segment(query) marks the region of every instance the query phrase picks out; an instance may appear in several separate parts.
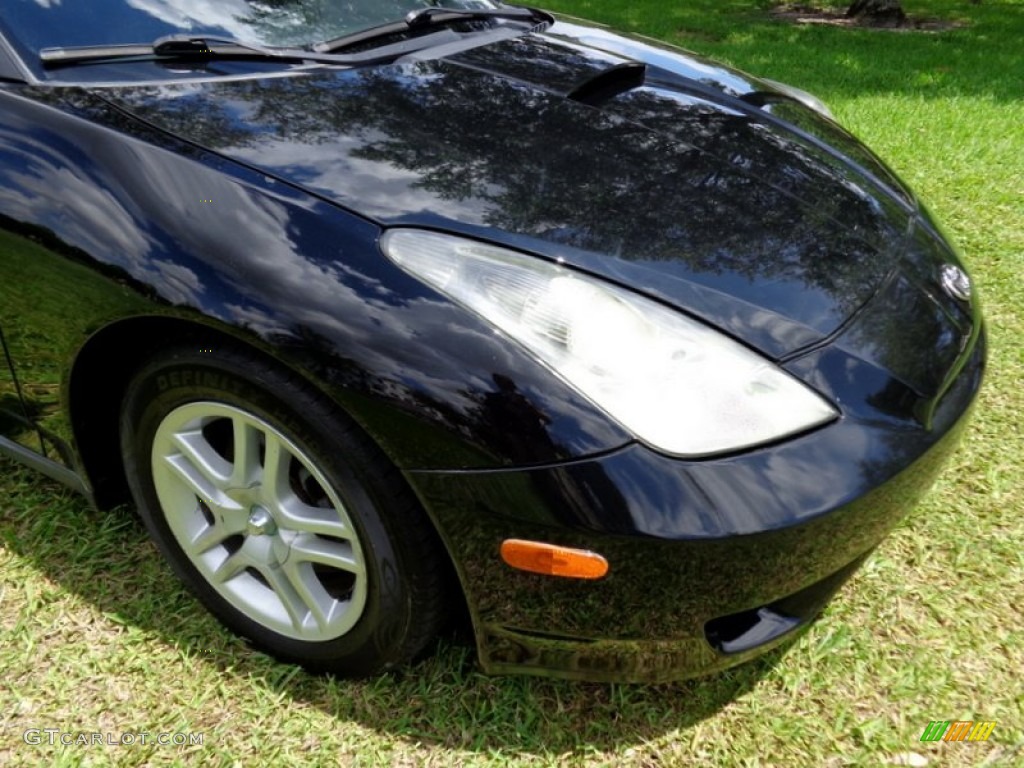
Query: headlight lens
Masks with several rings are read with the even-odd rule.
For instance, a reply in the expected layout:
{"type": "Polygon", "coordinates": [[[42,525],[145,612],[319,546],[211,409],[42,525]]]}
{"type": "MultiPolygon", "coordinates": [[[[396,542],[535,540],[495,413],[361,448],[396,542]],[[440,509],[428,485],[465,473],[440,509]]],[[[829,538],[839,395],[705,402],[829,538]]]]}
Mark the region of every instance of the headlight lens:
{"type": "Polygon", "coordinates": [[[707,326],[630,291],[531,256],[457,237],[418,230],[401,229],[388,231],[382,239],[382,250],[400,267],[482,317],[516,341],[641,440],[666,453],[688,457],[700,457],[747,448],[812,428],[838,417],[836,410],[816,393],[766,359],[707,326]]]}

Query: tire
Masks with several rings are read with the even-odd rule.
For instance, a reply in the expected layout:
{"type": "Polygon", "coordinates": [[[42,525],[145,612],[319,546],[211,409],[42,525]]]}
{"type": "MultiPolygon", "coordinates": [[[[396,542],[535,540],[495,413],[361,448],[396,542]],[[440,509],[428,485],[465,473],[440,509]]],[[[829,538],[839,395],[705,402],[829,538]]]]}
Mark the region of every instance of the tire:
{"type": "Polygon", "coordinates": [[[408,663],[422,651],[444,622],[443,599],[449,566],[436,533],[402,477],[372,441],[331,403],[297,379],[255,356],[237,351],[202,353],[191,347],[162,351],[136,374],[126,392],[120,425],[123,462],[134,501],[156,545],[185,584],[224,625],[280,660],[348,677],[368,676],[408,663]]]}

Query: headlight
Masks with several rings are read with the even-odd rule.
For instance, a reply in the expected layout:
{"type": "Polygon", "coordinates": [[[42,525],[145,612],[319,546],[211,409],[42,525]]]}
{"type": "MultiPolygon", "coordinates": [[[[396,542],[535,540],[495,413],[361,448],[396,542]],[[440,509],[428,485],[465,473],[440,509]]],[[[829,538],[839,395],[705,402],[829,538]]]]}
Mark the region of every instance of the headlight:
{"type": "Polygon", "coordinates": [[[417,230],[387,231],[382,240],[383,251],[403,269],[484,318],[520,344],[639,439],[664,452],[678,456],[695,457],[739,450],[797,433],[834,419],[839,414],[815,392],[764,358],[705,325],[632,292],[534,257],[457,237],[417,230]]]}

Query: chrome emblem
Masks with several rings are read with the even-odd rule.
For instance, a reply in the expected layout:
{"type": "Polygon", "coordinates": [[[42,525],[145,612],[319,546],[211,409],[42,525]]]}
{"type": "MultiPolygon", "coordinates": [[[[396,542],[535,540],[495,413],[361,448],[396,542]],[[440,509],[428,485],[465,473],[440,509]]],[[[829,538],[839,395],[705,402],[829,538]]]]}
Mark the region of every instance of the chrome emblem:
{"type": "Polygon", "coordinates": [[[972,285],[969,276],[960,268],[954,265],[947,264],[942,267],[940,281],[943,288],[948,295],[954,298],[966,302],[970,302],[972,295],[972,285]]]}

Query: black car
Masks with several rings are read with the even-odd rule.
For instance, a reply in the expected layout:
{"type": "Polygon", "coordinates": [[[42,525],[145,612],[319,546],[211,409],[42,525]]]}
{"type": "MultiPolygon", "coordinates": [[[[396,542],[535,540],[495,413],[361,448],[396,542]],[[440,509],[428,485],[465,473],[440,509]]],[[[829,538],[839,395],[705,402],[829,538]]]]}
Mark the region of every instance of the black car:
{"type": "Polygon", "coordinates": [[[957,443],[982,380],[986,337],[969,276],[927,211],[899,179],[808,94],[668,48],[534,10],[480,0],[370,1],[7,0],[0,19],[0,451],[78,489],[102,510],[132,502],[175,572],[225,625],[279,658],[333,674],[370,675],[413,660],[452,617],[469,616],[483,669],[599,680],[665,681],[728,667],[787,641],[808,623],[928,487],[957,443]]]}

